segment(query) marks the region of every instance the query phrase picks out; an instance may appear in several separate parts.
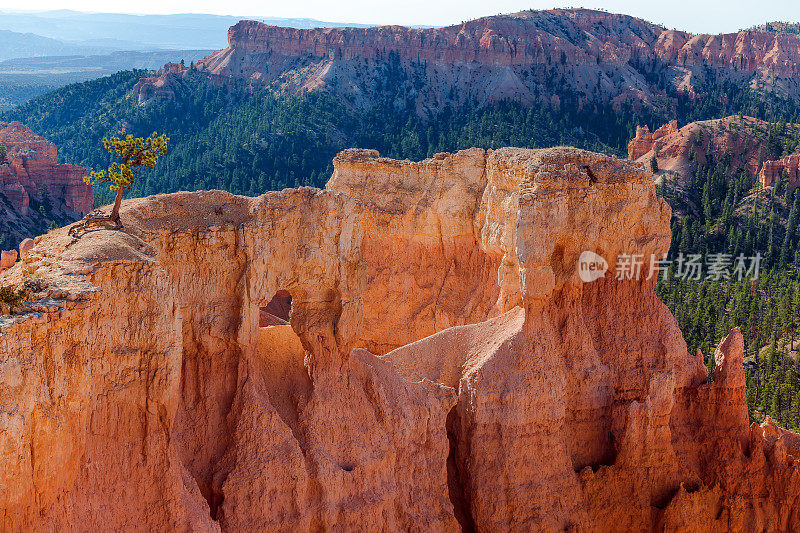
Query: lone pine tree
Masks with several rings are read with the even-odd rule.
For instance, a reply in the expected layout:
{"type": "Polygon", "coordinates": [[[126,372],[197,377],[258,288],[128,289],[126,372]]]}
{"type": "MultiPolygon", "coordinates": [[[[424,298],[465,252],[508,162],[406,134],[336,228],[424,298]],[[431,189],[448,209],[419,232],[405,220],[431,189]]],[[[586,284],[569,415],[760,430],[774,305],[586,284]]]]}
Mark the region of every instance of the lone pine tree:
{"type": "Polygon", "coordinates": [[[159,157],[166,154],[169,138],[164,134],[159,135],[155,132],[148,137],[134,137],[123,130],[120,137],[103,138],[103,145],[106,151],[116,156],[120,161],[113,162],[107,170],[93,171],[83,179],[87,184],[100,183],[108,183],[111,190],[116,192],[115,202],[110,214],[106,215],[99,212],[95,212],[87,216],[82,223],[71,228],[70,233],[74,235],[77,230],[86,229],[89,225],[109,221],[115,223],[118,228],[122,227],[119,212],[124,193],[135,185],[139,172],[141,168],[151,168],[155,166],[159,157]]]}

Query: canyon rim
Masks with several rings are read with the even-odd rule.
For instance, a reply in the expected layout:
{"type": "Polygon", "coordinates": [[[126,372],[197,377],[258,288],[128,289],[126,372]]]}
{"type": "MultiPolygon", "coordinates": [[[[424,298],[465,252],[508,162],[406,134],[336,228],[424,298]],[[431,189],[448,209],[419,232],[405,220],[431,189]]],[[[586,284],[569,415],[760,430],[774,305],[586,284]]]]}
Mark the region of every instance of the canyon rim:
{"type": "Polygon", "coordinates": [[[735,329],[719,344],[711,377],[700,354],[690,355],[675,319],[654,294],[655,279],[616,279],[614,269],[592,283],[581,282],[574,265],[585,249],[610,258],[626,252],[660,256],[670,247],[669,206],[657,197],[653,177],[641,164],[571,148],[482,150],[475,148],[415,162],[386,159],[373,150],[346,150],[335,157],[333,174],[325,189],[287,189],[249,198],[218,191],[169,194],[125,201],[121,212],[126,231],[91,231],[75,241],[63,227],[38,238],[19,263],[0,275],[1,285],[27,286],[33,297],[0,320],[0,523],[2,530],[135,530],[248,531],[254,530],[499,531],[789,531],[800,528],[797,436],[768,423],[750,425],[745,400],[742,335],[735,329]]]}

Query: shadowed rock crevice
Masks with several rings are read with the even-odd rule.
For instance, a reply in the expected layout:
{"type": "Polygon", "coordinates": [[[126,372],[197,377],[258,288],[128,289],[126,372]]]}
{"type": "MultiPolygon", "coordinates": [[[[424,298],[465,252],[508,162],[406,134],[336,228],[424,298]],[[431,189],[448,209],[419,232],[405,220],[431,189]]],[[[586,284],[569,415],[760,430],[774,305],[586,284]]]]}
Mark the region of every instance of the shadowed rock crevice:
{"type": "Polygon", "coordinates": [[[182,354],[179,387],[180,394],[171,435],[181,462],[197,484],[200,493],[207,503],[209,516],[214,520],[221,520],[224,499],[223,486],[235,463],[230,458],[239,411],[236,406],[241,384],[245,348],[236,340],[243,327],[242,313],[244,306],[241,281],[248,268],[238,236],[228,234],[215,241],[205,239],[202,233],[190,236],[190,246],[180,252],[168,252],[173,242],[156,241],[156,250],[162,267],[171,281],[178,289],[181,299],[182,354]],[[199,289],[196,280],[199,272],[204,280],[214,280],[218,283],[204,283],[199,289]],[[227,264],[220,264],[219,257],[230,256],[227,264]]]}
{"type": "Polygon", "coordinates": [[[288,291],[283,289],[276,292],[272,299],[264,306],[259,309],[259,327],[263,327],[279,325],[284,325],[289,323],[292,307],[292,296],[288,291]]]}
{"type": "Polygon", "coordinates": [[[209,505],[211,519],[218,522],[222,519],[221,507],[224,502],[224,495],[221,490],[217,490],[212,487],[210,497],[207,497],[207,501],[209,505]]]}
{"type": "Polygon", "coordinates": [[[602,467],[610,467],[615,464],[617,453],[613,435],[608,432],[598,436],[598,441],[595,446],[595,455],[591,457],[583,456],[579,458],[573,455],[572,460],[574,473],[578,473],[585,468],[590,468],[592,472],[596,473],[602,467]]]}
{"type": "Polygon", "coordinates": [[[223,500],[222,485],[230,468],[223,459],[229,450],[232,441],[229,417],[235,400],[238,369],[241,352],[237,347],[231,346],[226,350],[212,354],[206,346],[192,342],[191,348],[185,349],[182,361],[182,394],[173,434],[185,466],[194,479],[208,506],[211,519],[219,520],[219,508],[223,500]]]}
{"type": "Polygon", "coordinates": [[[447,433],[449,444],[449,454],[447,460],[447,475],[448,493],[450,500],[453,505],[454,513],[463,533],[472,533],[476,531],[474,520],[471,514],[468,494],[463,482],[467,473],[463,467],[459,465],[458,455],[459,437],[461,433],[461,419],[457,404],[449,410],[446,421],[447,433]]]}

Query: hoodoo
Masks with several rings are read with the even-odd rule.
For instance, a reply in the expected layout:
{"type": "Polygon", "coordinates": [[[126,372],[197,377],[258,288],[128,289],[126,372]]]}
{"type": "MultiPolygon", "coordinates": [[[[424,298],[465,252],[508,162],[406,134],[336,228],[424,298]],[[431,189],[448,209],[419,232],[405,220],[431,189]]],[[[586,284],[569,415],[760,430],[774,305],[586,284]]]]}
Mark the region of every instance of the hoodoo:
{"type": "Polygon", "coordinates": [[[652,174],[637,163],[570,148],[535,150],[507,148],[491,151],[472,149],[415,162],[386,159],[367,149],[339,153],[327,189],[288,189],[251,199],[218,191],[170,194],[126,201],[121,212],[126,231],[95,230],[74,242],[63,228],[40,238],[14,267],[0,275],[0,285],[26,288],[30,297],[0,323],[0,530],[129,529],[216,531],[275,530],[500,531],[790,531],[800,527],[796,434],[747,422],[742,335],[734,329],[716,350],[714,376],[709,376],[701,356],[690,355],[675,319],[654,294],[653,260],[669,249],[670,208],[656,196],[652,174]],[[607,259],[606,276],[585,283],[578,274],[578,260],[586,250],[607,259]],[[641,276],[622,270],[616,258],[641,253],[641,276]]]}

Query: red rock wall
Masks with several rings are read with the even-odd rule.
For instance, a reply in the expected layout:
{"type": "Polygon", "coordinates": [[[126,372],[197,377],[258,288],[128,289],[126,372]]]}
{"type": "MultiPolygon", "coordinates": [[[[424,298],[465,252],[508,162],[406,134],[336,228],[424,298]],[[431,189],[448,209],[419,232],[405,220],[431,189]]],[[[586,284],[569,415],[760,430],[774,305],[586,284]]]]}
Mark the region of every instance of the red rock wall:
{"type": "Polygon", "coordinates": [[[374,28],[300,29],[271,26],[253,21],[242,21],[228,31],[229,49],[245,52],[272,53],[288,56],[306,55],[345,60],[374,57],[376,51],[398,53],[400,59],[411,61],[476,62],[503,66],[545,64],[561,61],[561,52],[566,53],[566,63],[575,66],[597,59],[603,62],[652,59],[689,66],[707,64],[750,72],[765,72],[777,77],[797,76],[800,62],[800,36],[748,30],[734,34],[716,35],[697,35],[667,30],[632,17],[580,9],[556,11],[527,12],[479,19],[455,26],[429,29],[415,29],[397,26],[374,28]],[[592,38],[581,41],[574,32],[587,32],[592,38]],[[555,32],[560,20],[567,25],[568,31],[555,32]]]}
{"type": "Polygon", "coordinates": [[[27,127],[17,122],[0,123],[0,146],[6,146],[8,165],[0,166],[0,192],[10,200],[14,209],[23,217],[28,214],[31,199],[41,200],[42,189],[46,188],[55,212],[81,216],[89,212],[92,208],[94,199],[91,187],[82,182],[87,170],[79,166],[63,164],[58,164],[56,146],[43,138],[36,135],[27,127]]]}
{"type": "Polygon", "coordinates": [[[229,47],[238,51],[267,52],[289,56],[307,55],[346,60],[375,57],[376,50],[385,55],[395,51],[401,60],[413,61],[470,62],[491,63],[503,66],[537,64],[560,61],[561,50],[570,54],[567,60],[585,61],[588,55],[617,59],[621,53],[627,56],[631,46],[640,43],[642,38],[651,41],[659,34],[655,26],[631,17],[587,11],[572,14],[568,11],[547,12],[482,18],[456,26],[427,29],[415,29],[398,26],[388,26],[376,28],[299,29],[272,26],[252,21],[243,21],[230,28],[228,33],[229,47]],[[560,15],[582,30],[593,31],[597,24],[611,21],[610,26],[623,25],[639,31],[641,36],[633,35],[617,35],[617,42],[604,49],[594,42],[585,50],[570,45],[568,38],[561,40],[562,47],[547,31],[553,27],[560,15]]]}
{"type": "Polygon", "coordinates": [[[629,142],[628,149],[629,160],[637,160],[652,150],[656,145],[658,140],[678,132],[677,120],[674,120],[658,128],[655,132],[650,133],[648,125],[637,127],[636,136],[629,142]]]}
{"type": "MultiPolygon", "coordinates": [[[[752,174],[758,171],[760,162],[768,158],[769,151],[772,149],[767,141],[767,130],[776,125],[750,117],[731,116],[721,119],[694,122],[677,129],[676,120],[664,125],[651,134],[647,126],[638,127],[636,136],[629,142],[628,149],[629,158],[650,167],[652,156],[656,156],[659,170],[673,172],[685,179],[690,178],[697,165],[702,165],[710,158],[729,157],[732,169],[742,169],[752,174]]],[[[792,161],[790,156],[784,160],[764,163],[763,177],[768,181],[778,175],[783,168],[791,169],[792,161]]],[[[786,126],[790,135],[796,130],[797,126],[790,124],[786,126]]]]}
{"type": "Polygon", "coordinates": [[[788,184],[791,187],[797,187],[800,182],[800,155],[794,154],[778,160],[765,161],[759,174],[758,179],[762,186],[774,186],[783,176],[785,171],[788,184]]]}

